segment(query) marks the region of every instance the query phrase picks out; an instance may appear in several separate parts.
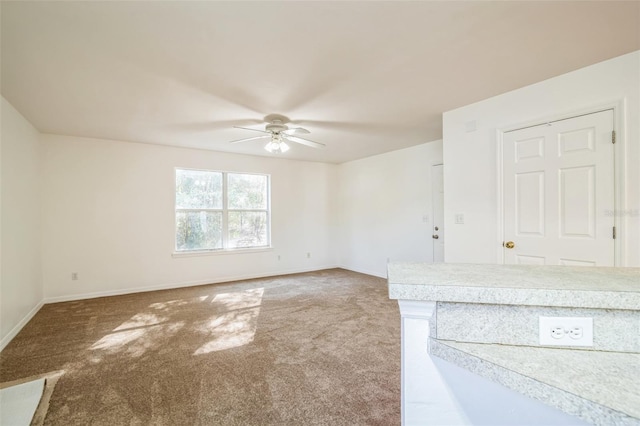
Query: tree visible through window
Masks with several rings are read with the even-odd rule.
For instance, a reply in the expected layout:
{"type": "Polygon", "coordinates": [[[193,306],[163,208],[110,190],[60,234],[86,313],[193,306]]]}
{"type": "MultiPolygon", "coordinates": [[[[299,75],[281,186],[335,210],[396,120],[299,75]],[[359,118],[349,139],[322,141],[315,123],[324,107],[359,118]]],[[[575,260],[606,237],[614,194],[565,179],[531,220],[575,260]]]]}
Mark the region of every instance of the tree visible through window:
{"type": "Polygon", "coordinates": [[[269,179],[268,175],[234,173],[181,169],[176,169],[176,251],[195,251],[266,247],[270,246],[269,213],[269,179]]]}

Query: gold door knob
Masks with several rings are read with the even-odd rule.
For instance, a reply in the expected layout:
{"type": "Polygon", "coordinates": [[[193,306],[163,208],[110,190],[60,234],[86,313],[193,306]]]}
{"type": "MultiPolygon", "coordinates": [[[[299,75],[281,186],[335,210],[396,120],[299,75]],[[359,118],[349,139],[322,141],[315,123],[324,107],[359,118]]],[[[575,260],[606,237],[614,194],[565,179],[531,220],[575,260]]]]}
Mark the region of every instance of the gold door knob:
{"type": "Polygon", "coordinates": [[[508,249],[513,249],[515,247],[515,243],[513,241],[509,241],[505,243],[502,245],[508,249]]]}

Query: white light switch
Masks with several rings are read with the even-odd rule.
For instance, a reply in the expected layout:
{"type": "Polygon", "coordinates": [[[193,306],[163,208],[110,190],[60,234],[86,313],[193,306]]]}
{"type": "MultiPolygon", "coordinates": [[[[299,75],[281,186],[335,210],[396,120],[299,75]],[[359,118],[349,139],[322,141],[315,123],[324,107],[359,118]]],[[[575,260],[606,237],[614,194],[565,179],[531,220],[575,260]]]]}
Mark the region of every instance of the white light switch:
{"type": "Polygon", "coordinates": [[[462,213],[456,213],[454,216],[454,223],[457,224],[464,224],[464,214],[462,213]]]}

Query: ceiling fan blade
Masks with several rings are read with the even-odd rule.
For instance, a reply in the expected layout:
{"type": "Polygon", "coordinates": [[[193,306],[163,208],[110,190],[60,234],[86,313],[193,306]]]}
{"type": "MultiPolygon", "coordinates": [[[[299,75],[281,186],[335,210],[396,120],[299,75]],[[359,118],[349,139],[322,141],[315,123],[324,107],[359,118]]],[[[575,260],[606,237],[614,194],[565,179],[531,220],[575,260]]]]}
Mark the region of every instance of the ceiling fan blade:
{"type": "Polygon", "coordinates": [[[264,136],[259,136],[235,140],[228,143],[232,144],[244,142],[260,139],[269,138],[272,136],[270,135],[262,135],[264,136]]]}
{"type": "Polygon", "coordinates": [[[287,135],[300,134],[309,134],[310,132],[309,130],[302,128],[289,128],[289,129],[282,132],[282,133],[287,135]]]}
{"type": "Polygon", "coordinates": [[[363,133],[373,133],[401,131],[406,130],[408,124],[400,123],[390,124],[390,123],[354,121],[353,122],[341,121],[315,120],[297,119],[296,122],[305,125],[312,125],[315,127],[328,129],[336,131],[343,131],[363,133]]]}
{"type": "Polygon", "coordinates": [[[295,136],[289,135],[283,135],[284,138],[292,142],[293,142],[305,145],[310,147],[317,148],[324,148],[325,146],[324,144],[306,139],[295,136]]]}
{"type": "Polygon", "coordinates": [[[165,129],[175,132],[187,132],[192,133],[205,132],[209,132],[221,129],[226,129],[232,126],[238,125],[239,126],[258,125],[262,123],[262,120],[252,119],[215,120],[205,119],[199,121],[184,122],[167,124],[165,129]]]}
{"type": "Polygon", "coordinates": [[[232,126],[235,128],[254,131],[270,134],[272,133],[264,130],[250,128],[238,126],[232,126]]]}

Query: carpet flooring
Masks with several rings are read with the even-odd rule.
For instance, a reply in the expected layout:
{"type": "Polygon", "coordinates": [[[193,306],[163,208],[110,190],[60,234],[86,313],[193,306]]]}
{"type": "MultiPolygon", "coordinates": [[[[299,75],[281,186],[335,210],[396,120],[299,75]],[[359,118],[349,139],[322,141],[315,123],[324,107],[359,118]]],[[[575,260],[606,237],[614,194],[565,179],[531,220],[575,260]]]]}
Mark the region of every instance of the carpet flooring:
{"type": "Polygon", "coordinates": [[[388,299],[386,280],[339,269],[315,272],[45,305],[0,354],[0,383],[58,370],[62,371],[50,400],[44,425],[395,425],[400,423],[400,321],[397,303],[388,299]]]}

